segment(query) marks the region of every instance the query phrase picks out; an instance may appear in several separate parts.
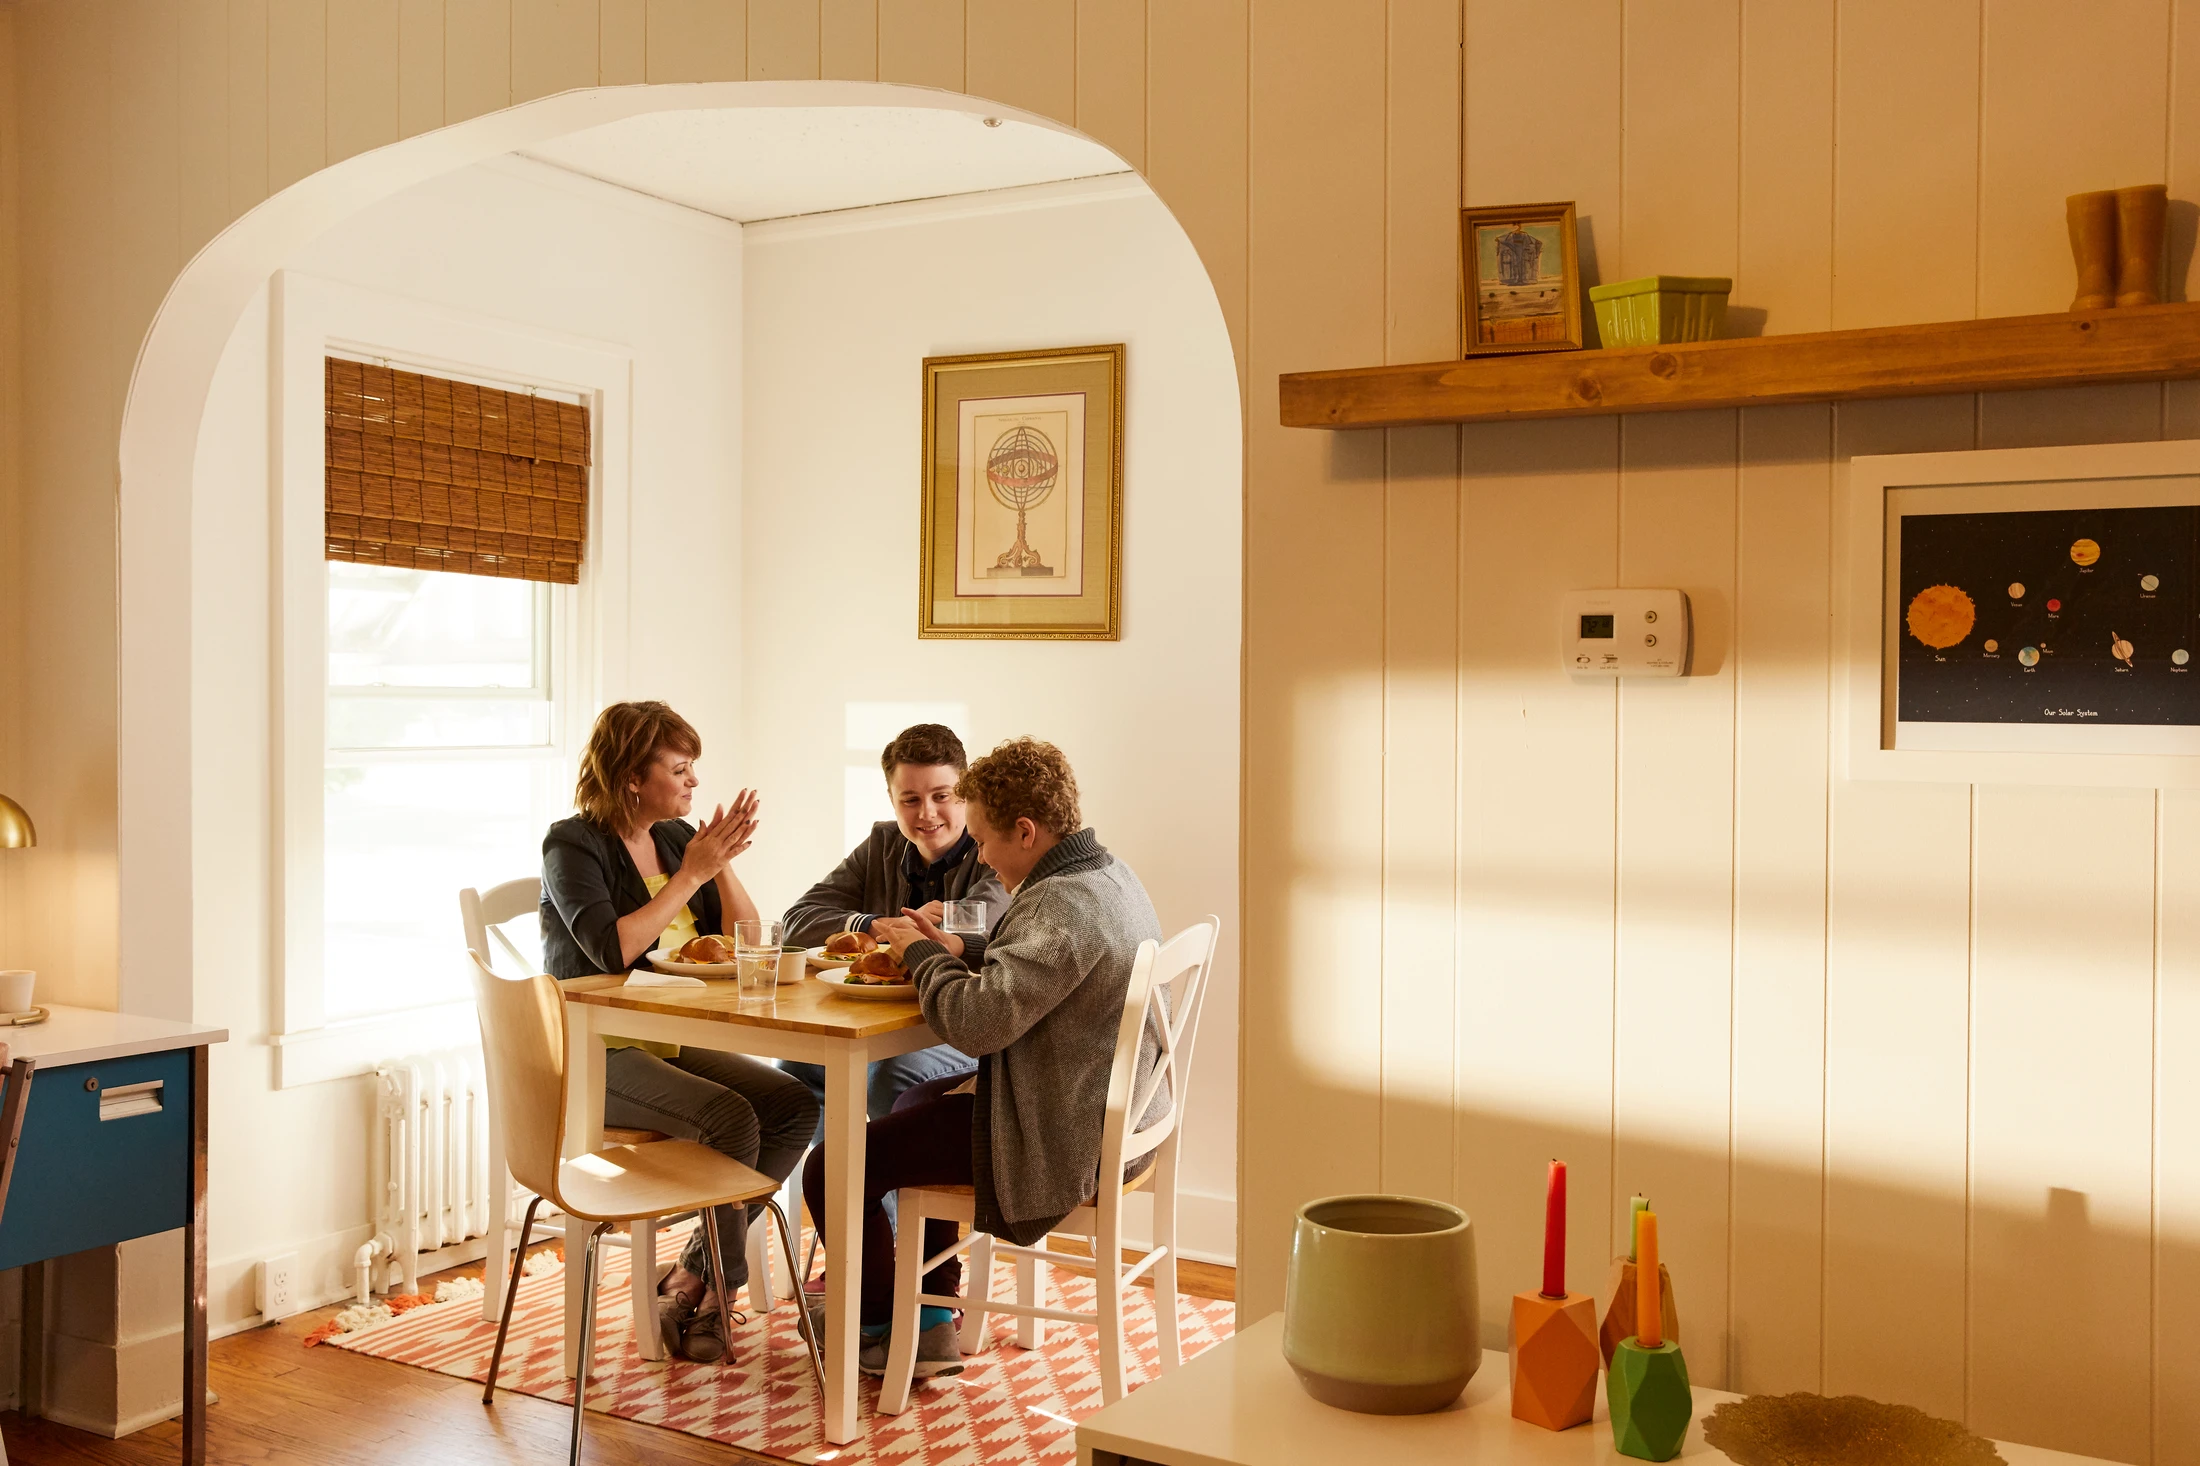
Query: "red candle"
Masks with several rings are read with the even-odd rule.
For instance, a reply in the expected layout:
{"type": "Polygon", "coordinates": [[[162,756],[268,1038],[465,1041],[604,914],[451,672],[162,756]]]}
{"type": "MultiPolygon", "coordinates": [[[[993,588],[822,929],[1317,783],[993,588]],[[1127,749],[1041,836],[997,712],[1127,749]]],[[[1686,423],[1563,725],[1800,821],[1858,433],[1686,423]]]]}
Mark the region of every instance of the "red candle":
{"type": "Polygon", "coordinates": [[[1542,1297],[1557,1299],[1566,1296],[1565,1272],[1566,1240],[1566,1169],[1564,1161],[1553,1159],[1548,1173],[1542,1297]]]}

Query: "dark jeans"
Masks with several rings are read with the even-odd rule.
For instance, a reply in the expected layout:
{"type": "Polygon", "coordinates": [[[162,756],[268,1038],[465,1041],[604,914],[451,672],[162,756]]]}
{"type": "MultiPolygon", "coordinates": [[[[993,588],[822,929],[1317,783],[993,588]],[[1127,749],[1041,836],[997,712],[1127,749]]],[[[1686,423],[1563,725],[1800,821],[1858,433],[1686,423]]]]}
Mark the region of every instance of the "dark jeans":
{"type": "MultiPolygon", "coordinates": [[[[949,1075],[910,1087],[899,1097],[890,1115],[868,1122],[862,1220],[863,1270],[860,1323],[879,1326],[891,1321],[895,1259],[894,1233],[882,1202],[887,1193],[906,1185],[972,1185],[972,1132],[975,1096],[946,1094],[968,1076],[949,1075]]],[[[813,1218],[825,1217],[825,1148],[812,1152],[804,1173],[804,1198],[813,1218]]],[[[959,1253],[925,1276],[922,1291],[943,1296],[959,1295],[962,1267],[959,1253]]],[[[926,1223],[925,1250],[928,1257],[953,1244],[958,1234],[957,1223],[933,1219],[926,1223]]]]}
{"type": "MultiPolygon", "coordinates": [[[[785,1180],[808,1147],[818,1125],[818,1102],[805,1086],[769,1063],[744,1055],[686,1047],[670,1061],[637,1047],[624,1047],[606,1054],[605,1125],[656,1130],[674,1138],[701,1143],[774,1179],[785,1180]]],[[[751,1207],[726,1206],[716,1209],[728,1293],[747,1281],[746,1233],[751,1207]]],[[[680,1260],[680,1267],[708,1280],[703,1228],[697,1226],[680,1260]]]]}

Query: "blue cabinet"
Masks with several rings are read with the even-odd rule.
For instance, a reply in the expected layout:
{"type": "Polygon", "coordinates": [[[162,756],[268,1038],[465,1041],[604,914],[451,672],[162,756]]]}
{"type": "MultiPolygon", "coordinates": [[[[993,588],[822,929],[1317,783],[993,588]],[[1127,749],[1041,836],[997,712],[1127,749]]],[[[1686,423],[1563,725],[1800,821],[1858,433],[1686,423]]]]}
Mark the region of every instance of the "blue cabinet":
{"type": "Polygon", "coordinates": [[[191,1049],[180,1049],[37,1070],[32,1081],[12,1189],[0,1218],[0,1269],[183,1227],[190,1220],[192,1136],[191,1049]]]}

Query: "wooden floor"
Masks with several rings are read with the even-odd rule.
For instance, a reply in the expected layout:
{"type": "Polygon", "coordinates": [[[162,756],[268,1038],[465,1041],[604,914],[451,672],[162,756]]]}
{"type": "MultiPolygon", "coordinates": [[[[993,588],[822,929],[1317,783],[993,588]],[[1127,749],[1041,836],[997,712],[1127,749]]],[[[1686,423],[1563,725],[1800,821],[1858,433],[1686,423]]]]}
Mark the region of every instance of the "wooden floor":
{"type": "MultiPolygon", "coordinates": [[[[338,1310],[331,1307],[218,1340],[211,1348],[211,1383],[220,1398],[209,1414],[208,1458],[221,1466],[387,1466],[391,1463],[502,1464],[536,1466],[565,1460],[571,1417],[569,1408],[524,1395],[500,1391],[493,1409],[481,1405],[479,1384],[328,1347],[302,1348],[302,1339],[338,1310]]],[[[118,1441],[0,1411],[0,1430],[9,1466],[69,1463],[73,1466],[165,1466],[178,1460],[179,1425],[172,1421],[118,1441]]],[[[756,1459],[743,1452],[695,1436],[590,1412],[584,1458],[590,1463],[724,1463],[756,1459]]],[[[1199,1297],[1235,1300],[1234,1269],[1188,1261],[1180,1265],[1180,1288],[1199,1297]]],[[[1057,1238],[1053,1245],[1070,1251],[1081,1244],[1057,1238]]]]}

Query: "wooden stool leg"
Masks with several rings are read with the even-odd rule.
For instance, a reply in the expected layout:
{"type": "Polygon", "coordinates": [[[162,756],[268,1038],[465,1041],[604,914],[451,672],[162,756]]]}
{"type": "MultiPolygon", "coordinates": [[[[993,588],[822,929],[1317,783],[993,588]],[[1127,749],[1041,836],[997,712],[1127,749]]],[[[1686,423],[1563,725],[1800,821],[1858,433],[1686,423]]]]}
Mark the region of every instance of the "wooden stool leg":
{"type": "Polygon", "coordinates": [[[966,1355],[983,1352],[989,1333],[987,1326],[989,1316],[986,1306],[993,1298],[993,1238],[986,1233],[974,1233],[967,1255],[964,1317],[959,1340],[960,1347],[966,1355]]]}
{"type": "Polygon", "coordinates": [[[1099,1355],[1103,1405],[1112,1405],[1126,1393],[1122,1274],[1123,1270],[1119,1198],[1104,1198],[1094,1243],[1095,1299],[1098,1313],[1099,1355]]]}
{"type": "Polygon", "coordinates": [[[893,1304],[889,1348],[877,1406],[879,1414],[898,1415],[906,1409],[912,1386],[921,1312],[919,1298],[925,1254],[923,1207],[913,1194],[901,1197],[897,1230],[893,1304]]]}
{"type": "MultiPolygon", "coordinates": [[[[1043,1305],[1049,1270],[1045,1262],[1027,1256],[1017,1256],[1016,1263],[1017,1301],[1026,1306],[1043,1305]]],[[[1019,1316],[1016,1326],[1016,1342],[1021,1348],[1036,1349],[1044,1346],[1047,1321],[1029,1316],[1019,1316]]],[[[1039,1250],[1047,1250],[1047,1239],[1041,1238],[1036,1245],[1039,1250]]]]}
{"type": "Polygon", "coordinates": [[[1154,1302],[1157,1324],[1158,1368],[1165,1373],[1182,1364],[1178,1295],[1178,1264],[1175,1156],[1176,1135],[1164,1143],[1171,1149],[1157,1160],[1162,1170],[1155,1189],[1152,1243],[1164,1253],[1153,1269],[1154,1302]]]}

